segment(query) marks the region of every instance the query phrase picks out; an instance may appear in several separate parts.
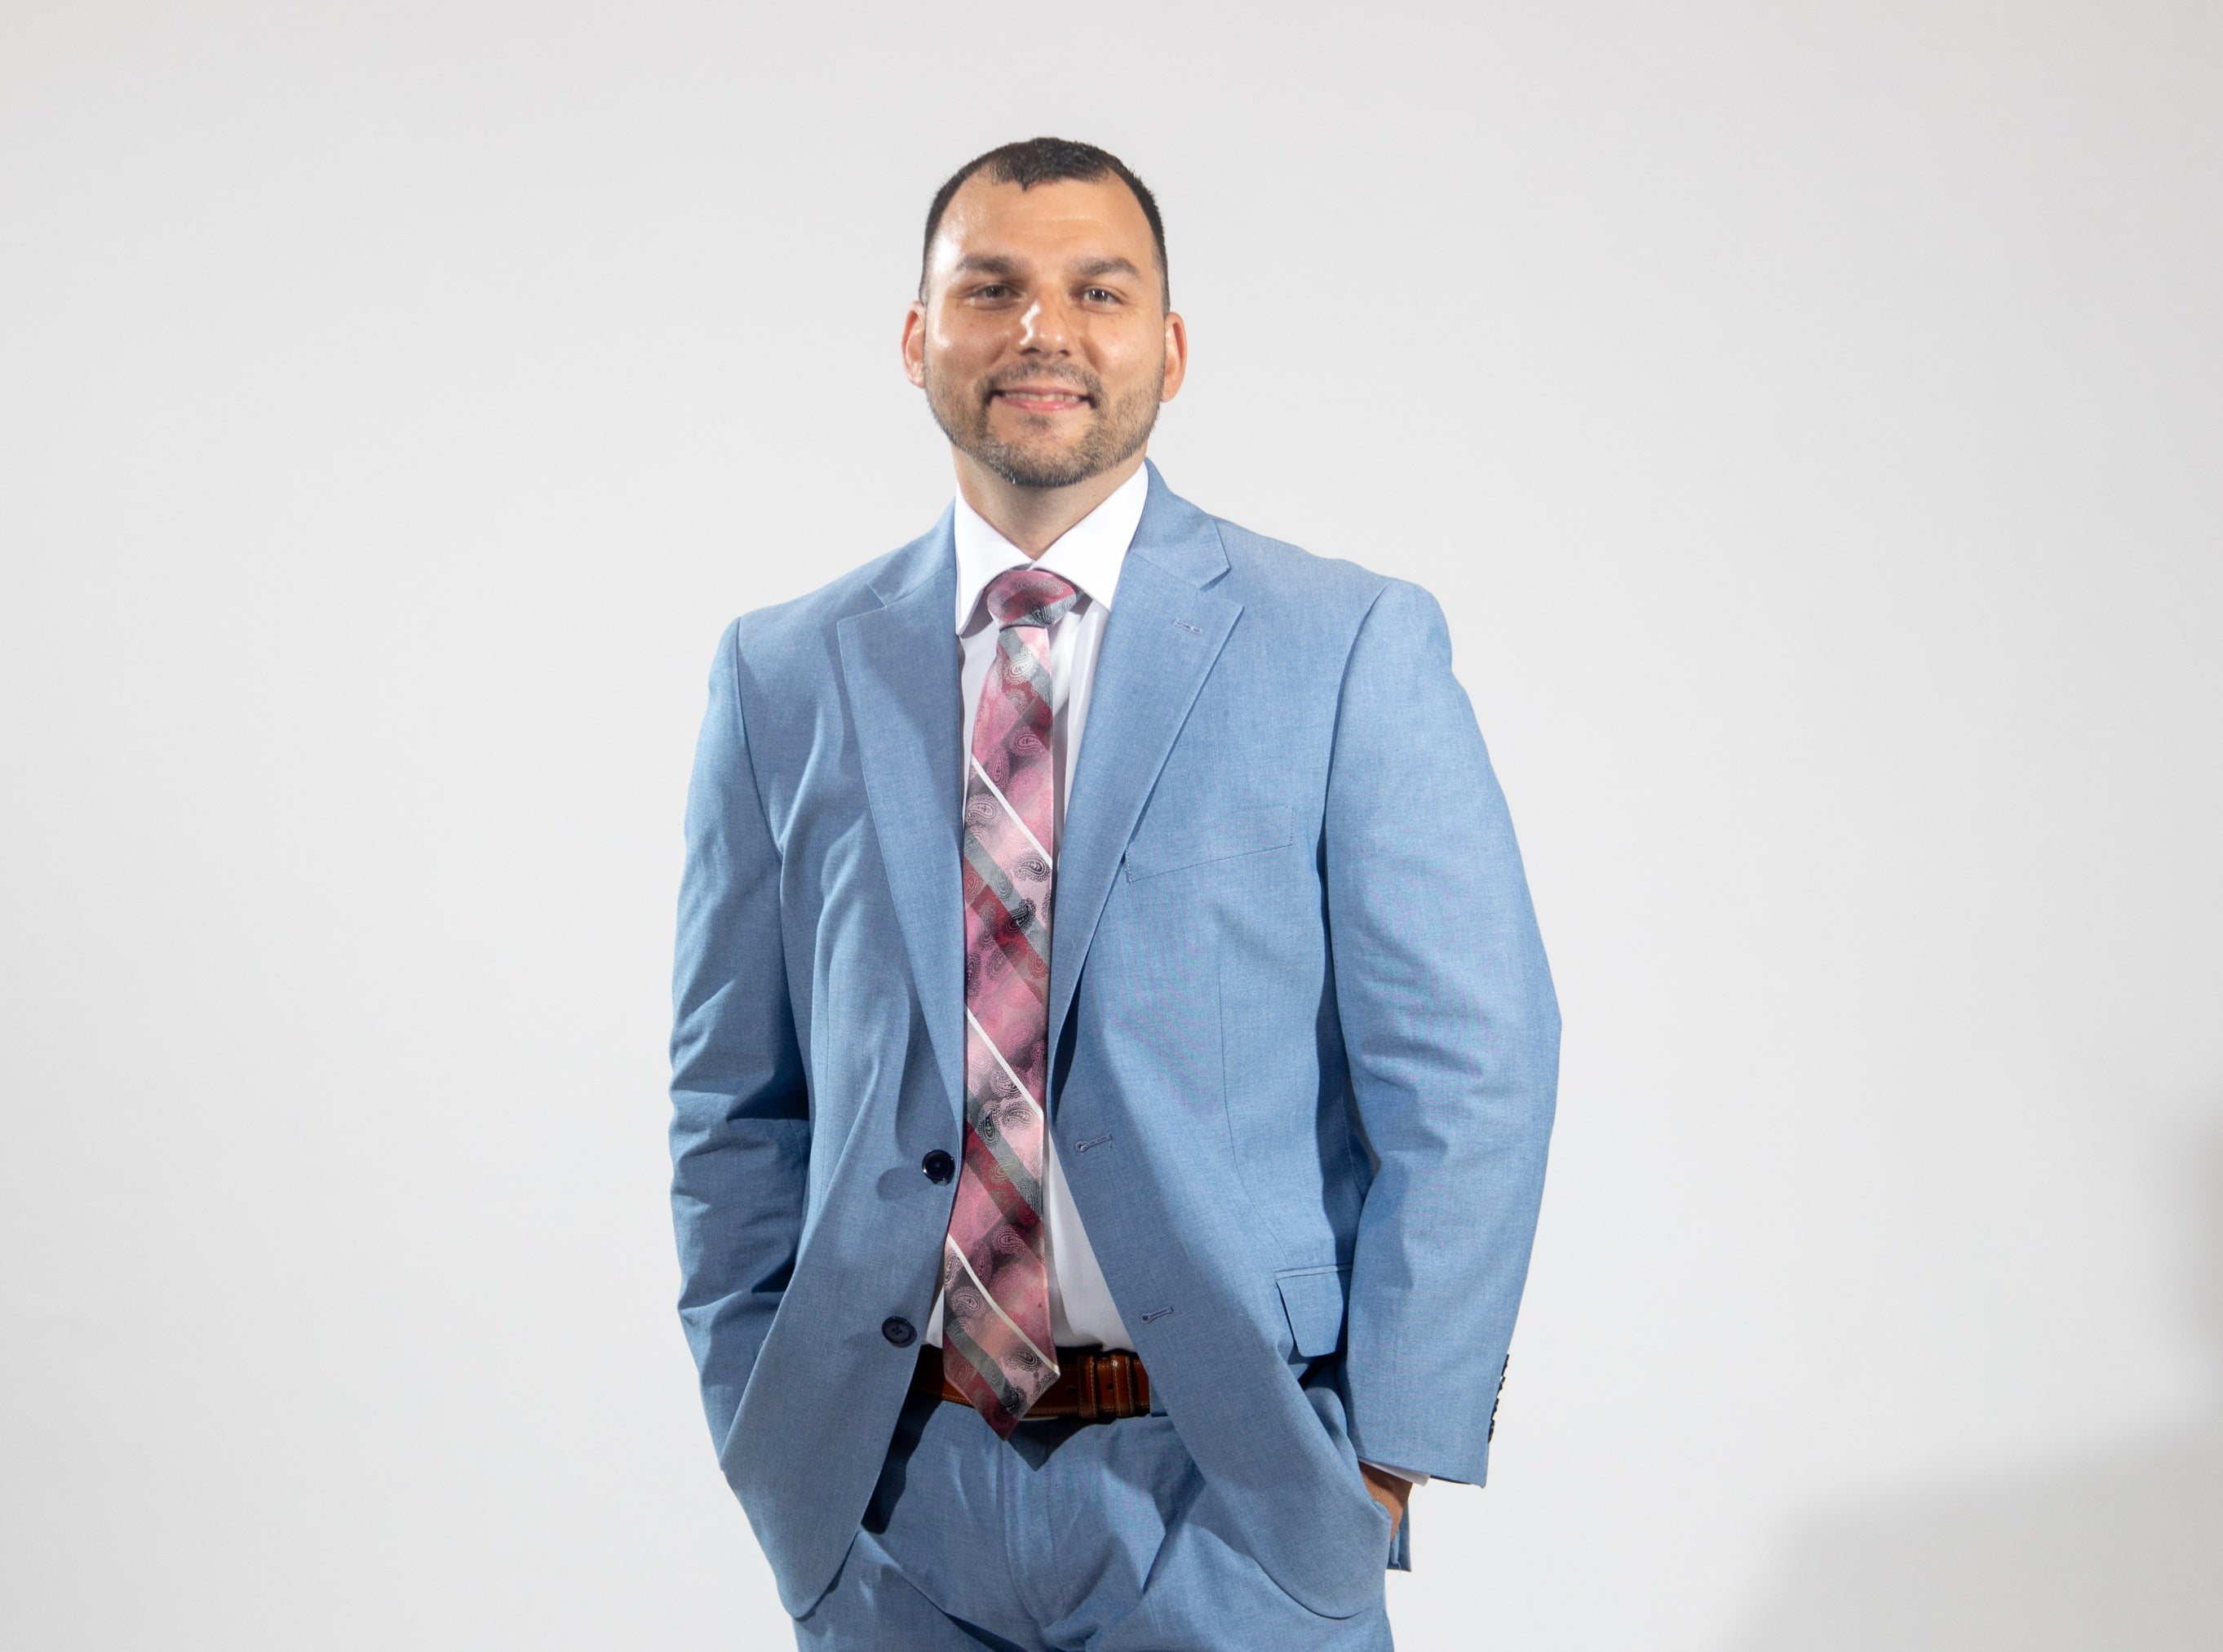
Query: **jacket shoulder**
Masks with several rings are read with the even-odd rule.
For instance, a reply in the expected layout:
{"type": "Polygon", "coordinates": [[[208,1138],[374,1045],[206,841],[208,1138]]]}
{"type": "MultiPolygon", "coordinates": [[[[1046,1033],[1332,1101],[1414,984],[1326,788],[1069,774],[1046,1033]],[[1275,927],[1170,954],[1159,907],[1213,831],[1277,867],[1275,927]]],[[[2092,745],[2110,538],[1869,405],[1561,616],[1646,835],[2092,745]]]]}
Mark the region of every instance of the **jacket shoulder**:
{"type": "Polygon", "coordinates": [[[761,648],[777,649],[823,632],[847,616],[879,606],[875,587],[884,587],[904,552],[899,550],[880,556],[844,573],[816,590],[786,601],[744,612],[732,623],[744,653],[761,648]]]}
{"type": "Polygon", "coordinates": [[[1310,613],[1319,618],[1357,623],[1388,594],[1433,602],[1419,586],[1381,574],[1351,560],[1317,555],[1294,545],[1263,535],[1223,519],[1213,519],[1230,564],[1231,592],[1247,605],[1310,613]]]}
{"type": "Polygon", "coordinates": [[[745,674],[774,678],[809,661],[829,662],[836,653],[836,627],[846,618],[881,608],[887,598],[917,583],[923,564],[924,541],[916,541],[854,567],[816,590],[784,602],[744,612],[728,626],[726,639],[745,674]]]}

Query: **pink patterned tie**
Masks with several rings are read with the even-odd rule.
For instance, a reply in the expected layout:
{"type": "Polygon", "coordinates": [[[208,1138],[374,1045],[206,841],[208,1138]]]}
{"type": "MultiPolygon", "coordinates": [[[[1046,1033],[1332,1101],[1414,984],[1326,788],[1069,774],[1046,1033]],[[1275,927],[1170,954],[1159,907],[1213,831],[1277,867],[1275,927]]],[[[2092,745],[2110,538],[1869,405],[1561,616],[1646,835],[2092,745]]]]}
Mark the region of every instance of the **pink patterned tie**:
{"type": "Polygon", "coordinates": [[[963,816],[962,877],[966,907],[967,1116],[962,1165],[942,1256],[944,1373],[1004,1437],[1059,1375],[1052,1340],[1042,1214],[1048,1006],[1055,845],[1049,627],[1080,599],[1075,587],[1053,573],[1020,567],[1002,573],[987,584],[985,599],[1000,627],[998,659],[982,687],[973,735],[963,816]]]}

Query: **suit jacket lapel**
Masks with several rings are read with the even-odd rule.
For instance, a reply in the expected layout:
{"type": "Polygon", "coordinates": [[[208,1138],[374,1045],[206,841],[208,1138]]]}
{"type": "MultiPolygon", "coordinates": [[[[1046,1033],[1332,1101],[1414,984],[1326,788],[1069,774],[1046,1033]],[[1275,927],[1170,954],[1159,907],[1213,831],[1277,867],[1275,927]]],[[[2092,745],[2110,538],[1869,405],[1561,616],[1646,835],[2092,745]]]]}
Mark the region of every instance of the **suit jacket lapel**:
{"type": "Polygon", "coordinates": [[[1049,1027],[1055,1050],[1113,878],[1149,792],[1194,700],[1241,612],[1241,604],[1205,589],[1227,571],[1228,562],[1212,518],[1170,493],[1153,464],[1144,512],[1123,567],[1097,668],[1083,743],[1058,852],[1054,912],[1049,1027]]]}
{"type": "Polygon", "coordinates": [[[963,924],[960,862],[960,648],[954,629],[955,571],[951,514],[897,558],[873,588],[883,606],[840,621],[835,629],[871,814],[924,1019],[955,1111],[963,1108],[963,924]]]}

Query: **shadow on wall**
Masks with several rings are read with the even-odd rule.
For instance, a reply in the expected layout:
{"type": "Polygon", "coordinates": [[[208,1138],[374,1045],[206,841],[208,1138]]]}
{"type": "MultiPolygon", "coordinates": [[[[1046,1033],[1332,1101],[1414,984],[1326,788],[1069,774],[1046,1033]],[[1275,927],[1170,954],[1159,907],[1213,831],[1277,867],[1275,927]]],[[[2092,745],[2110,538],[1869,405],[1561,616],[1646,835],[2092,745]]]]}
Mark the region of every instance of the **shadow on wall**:
{"type": "MultiPolygon", "coordinates": [[[[1818,1518],[1794,1538],[1744,1631],[1729,1643],[1729,1652],[2212,1652],[2223,1648],[2223,1393],[2210,1390],[2206,1412],[2193,1426],[2027,1472],[1904,1494],[1818,1518]]],[[[2223,1140],[2211,1144],[2195,1178],[2199,1323],[2223,1371],[2223,1140]]]]}

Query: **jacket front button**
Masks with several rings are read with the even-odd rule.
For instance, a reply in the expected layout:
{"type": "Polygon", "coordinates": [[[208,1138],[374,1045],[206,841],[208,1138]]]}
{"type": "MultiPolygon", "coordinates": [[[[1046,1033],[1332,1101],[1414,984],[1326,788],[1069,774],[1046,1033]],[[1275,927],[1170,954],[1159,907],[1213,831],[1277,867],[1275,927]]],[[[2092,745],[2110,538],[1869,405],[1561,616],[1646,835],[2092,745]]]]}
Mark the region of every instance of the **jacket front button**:
{"type": "Polygon", "coordinates": [[[892,1316],[884,1321],[881,1329],[884,1337],[897,1348],[911,1346],[916,1336],[916,1329],[907,1319],[892,1316]]]}
{"type": "Polygon", "coordinates": [[[922,1162],[922,1170],[929,1181],[937,1184],[948,1183],[953,1177],[955,1167],[954,1160],[947,1151],[937,1149],[927,1153],[922,1162]]]}

